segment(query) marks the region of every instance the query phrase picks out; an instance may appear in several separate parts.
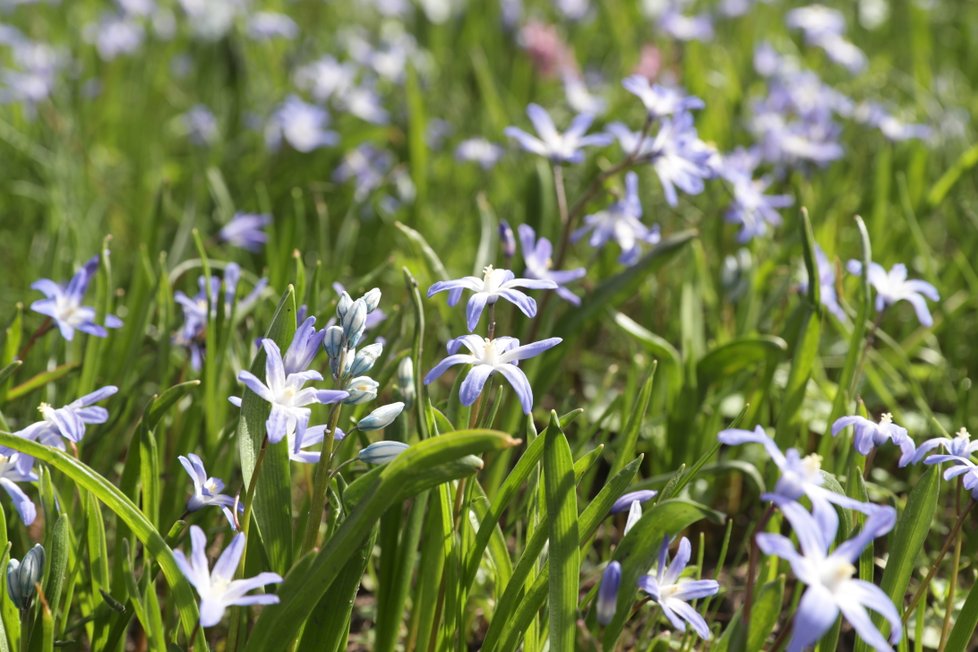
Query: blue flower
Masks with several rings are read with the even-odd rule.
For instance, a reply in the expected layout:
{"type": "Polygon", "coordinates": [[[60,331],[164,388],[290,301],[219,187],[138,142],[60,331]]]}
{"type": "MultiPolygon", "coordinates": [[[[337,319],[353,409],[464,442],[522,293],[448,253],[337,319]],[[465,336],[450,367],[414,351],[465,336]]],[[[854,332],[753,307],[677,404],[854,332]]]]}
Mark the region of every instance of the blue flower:
{"type": "Polygon", "coordinates": [[[945,480],[950,480],[956,477],[962,476],[962,486],[971,493],[973,499],[978,500],[978,466],[968,458],[954,455],[931,455],[925,459],[925,464],[941,464],[947,462],[952,462],[951,466],[945,469],[944,474],[945,480]]]}
{"type": "Polygon", "coordinates": [[[11,558],[8,562],[6,574],[8,595],[15,606],[23,612],[31,606],[36,593],[36,585],[42,582],[44,570],[45,550],[41,544],[35,544],[25,555],[22,561],[11,558]]]}
{"type": "Polygon", "coordinates": [[[929,439],[920,444],[917,448],[913,462],[916,463],[923,459],[930,451],[939,446],[943,448],[948,455],[959,457],[969,457],[976,451],[978,451],[978,440],[972,441],[970,434],[966,429],[962,427],[953,438],[943,437],[929,439]]]}
{"type": "Polygon", "coordinates": [[[622,264],[631,265],[637,261],[641,252],[641,244],[657,244],[661,238],[658,226],[648,227],[641,222],[643,210],[638,194],[638,177],[636,173],[630,172],[625,176],[626,190],[625,196],[606,209],[585,217],[585,225],[572,234],[572,238],[575,242],[590,232],[589,246],[602,249],[611,239],[615,241],[621,249],[619,260],[622,264]]]}
{"type": "MultiPolygon", "coordinates": [[[[292,461],[308,464],[317,464],[321,456],[321,446],[317,446],[323,441],[327,428],[326,424],[306,428],[301,431],[289,435],[289,456],[292,461]],[[304,450],[309,447],[318,447],[320,450],[304,450]]],[[[334,441],[340,441],[346,436],[342,429],[336,428],[334,441]]]]}
{"type": "MultiPolygon", "coordinates": [[[[216,318],[218,303],[221,299],[220,293],[221,281],[217,276],[211,276],[209,280],[202,275],[198,279],[199,292],[193,297],[189,297],[181,291],[175,292],[174,299],[181,307],[185,321],[174,338],[176,343],[189,349],[191,357],[191,367],[196,371],[201,368],[205,349],[207,324],[210,319],[216,318]]],[[[240,267],[233,262],[226,266],[224,274],[224,312],[229,315],[236,304],[238,312],[249,309],[259,298],[267,284],[267,279],[259,279],[252,291],[235,304],[236,291],[240,278],[240,267]]]]}
{"type": "Polygon", "coordinates": [[[36,508],[32,501],[16,483],[29,482],[38,482],[38,476],[33,471],[34,458],[20,453],[7,450],[4,454],[0,454],[0,486],[6,491],[25,525],[30,525],[36,518],[36,508]]]}
{"type": "MultiPolygon", "coordinates": [[[[846,316],[839,302],[836,287],[836,276],[834,266],[820,247],[816,245],[815,250],[817,269],[820,288],[819,293],[821,305],[841,320],[846,316]]],[[[800,284],[800,290],[803,292],[807,291],[808,283],[807,279],[800,284]]]]}
{"type": "Polygon", "coordinates": [[[708,625],[703,618],[688,602],[693,600],[715,595],[719,590],[719,583],[714,580],[695,580],[679,577],[690,561],[691,547],[687,537],[682,537],[675,557],[670,564],[668,558],[669,538],[665,537],[660,547],[656,574],[644,576],[638,580],[638,588],[649,595],[653,601],[657,603],[673,627],[680,631],[685,631],[687,622],[699,636],[708,641],[711,637],[708,625]]]}
{"type": "Polygon", "coordinates": [[[201,146],[209,145],[215,142],[219,135],[219,128],[217,120],[213,113],[206,106],[199,104],[192,107],[180,117],[179,121],[181,132],[185,134],[194,145],[201,146]]]}
{"type": "Polygon", "coordinates": [[[769,195],[765,193],[771,183],[770,179],[763,178],[737,177],[732,184],[734,200],[725,215],[726,221],[742,226],[738,238],[740,242],[746,242],[757,236],[765,235],[770,227],[780,225],[782,220],[778,210],[792,205],[794,201],[790,195],[769,195]]]}
{"type": "Polygon", "coordinates": [[[644,503],[658,495],[658,491],[652,490],[639,490],[624,494],[615,501],[610,511],[611,514],[616,514],[630,509],[633,503],[644,503]]]}
{"type": "Polygon", "coordinates": [[[829,552],[837,531],[837,520],[821,518],[820,514],[811,514],[798,504],[789,502],[779,505],[790,523],[799,541],[801,553],[797,551],[791,540],[781,534],[759,533],[756,538],[758,546],[765,554],[778,556],[789,562],[797,578],[808,587],[799,602],[788,652],[799,652],[819,640],[835,621],[840,611],[866,643],[881,652],[893,650],[866,612],[867,608],[882,614],[891,626],[891,642],[896,643],[900,639],[902,628],[900,616],[889,597],[874,584],[853,577],[856,572],[855,564],[861,552],[873,539],[889,532],[895,523],[896,513],[894,508],[874,506],[861,531],[829,552]]]}
{"type": "Polygon", "coordinates": [[[393,156],[387,151],[368,144],[362,144],[345,155],[341,163],[333,172],[332,179],[338,183],[343,183],[351,179],[355,180],[355,190],[354,197],[357,202],[362,201],[372,192],[381,186],[390,174],[394,164],[393,156]]]}
{"type": "Polygon", "coordinates": [[[699,194],[704,188],[704,180],[715,176],[709,163],[716,153],[698,138],[691,113],[686,112],[662,119],[660,128],[655,137],[647,146],[646,156],[650,158],[653,167],[662,184],[666,199],[670,206],[675,206],[678,200],[675,187],[690,195],[699,194]]]}
{"type": "Polygon", "coordinates": [[[893,423],[891,413],[884,413],[878,423],[860,416],[845,416],[836,420],[832,427],[832,435],[836,436],[840,431],[850,426],[854,427],[854,446],[859,453],[865,456],[874,448],[889,440],[900,447],[902,452],[899,462],[900,467],[908,466],[915,458],[916,448],[906,429],[893,423]]]}
{"type": "Polygon", "coordinates": [[[336,133],[327,129],[330,119],[329,113],[321,107],[307,103],[294,96],[289,96],[275,112],[266,129],[266,142],[271,149],[276,150],[280,147],[283,139],[297,151],[307,153],[319,148],[337,144],[340,138],[336,133]]]}
{"type": "Polygon", "coordinates": [[[47,298],[32,302],[31,309],[54,320],[64,338],[71,342],[76,330],[100,337],[107,337],[106,328],[118,328],[122,326],[122,321],[113,315],[106,315],[104,327],[95,323],[96,312],[94,308],[81,305],[83,299],[89,284],[98,269],[99,257],[94,256],[76,272],[67,285],[61,285],[49,279],[41,279],[33,283],[30,287],[43,293],[47,298]]]}
{"type": "Polygon", "coordinates": [[[712,40],[714,33],[711,19],[708,14],[701,14],[694,16],[684,16],[674,9],[668,9],[659,19],[659,26],[662,31],[680,41],[707,41],[712,40]]]}
{"type": "Polygon", "coordinates": [[[233,579],[245,548],[245,537],[243,533],[236,534],[228,547],[224,550],[211,571],[206,556],[207,541],[203,532],[198,526],[191,526],[190,531],[192,549],[191,558],[187,559],[182,551],[175,550],[174,555],[177,566],[197,591],[200,598],[200,625],[205,628],[217,625],[221,620],[227,607],[279,603],[278,596],[271,594],[245,594],[268,584],[283,582],[283,578],[276,573],[264,572],[247,579],[233,579]]]}
{"type": "Polygon", "coordinates": [[[46,403],[41,403],[38,409],[43,419],[14,434],[19,436],[61,449],[65,449],[64,438],[76,444],[82,440],[85,434],[87,424],[101,424],[108,420],[109,415],[107,409],[93,404],[117,393],[118,387],[109,385],[94,391],[60,408],[55,408],[46,403]]]}
{"type": "MultiPolygon", "coordinates": [[[[887,306],[903,300],[911,304],[921,325],[927,327],[933,326],[933,319],[924,298],[939,302],[940,296],[933,284],[920,280],[907,279],[907,270],[905,264],[895,264],[888,273],[880,264],[871,261],[868,273],[868,278],[876,292],[875,308],[879,312],[883,311],[887,306]]],[[[858,275],[862,270],[862,264],[856,260],[849,260],[846,268],[851,274],[858,275]]]]}
{"type": "Polygon", "coordinates": [[[219,240],[254,253],[260,251],[267,241],[267,235],[263,230],[271,221],[271,215],[237,213],[226,225],[221,228],[218,234],[219,240]]]}
{"type": "Polygon", "coordinates": [[[325,330],[319,331],[315,329],[315,317],[310,316],[304,320],[297,329],[289,346],[283,358],[283,364],[286,375],[304,371],[308,369],[323,343],[325,335],[325,330]]]}
{"type": "Polygon", "coordinates": [[[498,230],[499,234],[499,244],[503,254],[507,261],[515,255],[516,249],[516,241],[514,233],[508,222],[505,219],[500,221],[498,230]]]}
{"type": "MultiPolygon", "coordinates": [[[[274,341],[266,338],[261,343],[266,355],[266,377],[264,382],[245,369],[238,373],[238,380],[261,398],[271,404],[271,410],[265,426],[270,444],[274,444],[291,434],[304,429],[308,423],[312,411],[306,406],[316,403],[334,403],[348,397],[347,391],[321,390],[303,387],[307,382],[324,380],[318,371],[308,370],[286,374],[280,349],[274,341]]],[[[237,397],[230,397],[232,404],[240,407],[241,399],[237,397]]]]}
{"type": "Polygon", "coordinates": [[[472,138],[463,141],[456,147],[455,154],[455,158],[460,161],[472,162],[480,165],[483,170],[488,170],[495,166],[504,153],[504,148],[483,138],[472,138]]]}
{"type": "Polygon", "coordinates": [[[560,343],[562,338],[550,338],[521,346],[518,339],[510,337],[499,337],[491,340],[475,335],[465,335],[448,342],[449,356],[441,361],[425,376],[424,383],[429,384],[438,378],[450,367],[459,364],[473,365],[462,383],[459,392],[460,401],[464,406],[472,405],[481,392],[489,376],[494,372],[500,373],[515,390],[525,414],[530,414],[533,406],[533,393],[525,373],[517,366],[518,361],[533,357],[560,343]],[[471,352],[468,354],[455,353],[463,346],[471,352]]]}
{"type": "Polygon", "coordinates": [[[624,79],[622,84],[625,89],[639,98],[645,107],[649,118],[656,119],[696,109],[702,109],[705,105],[702,100],[694,96],[687,95],[681,90],[650,83],[644,75],[634,74],[624,79]]]}
{"type": "Polygon", "coordinates": [[[773,492],[763,494],[761,498],[779,503],[784,500],[795,501],[806,495],[818,510],[830,515],[826,518],[837,518],[835,511],[829,503],[867,513],[875,507],[871,504],[863,503],[825,488],[820,456],[812,454],[803,458],[797,450],[792,447],[783,453],[759,425],[754,431],[731,429],[721,431],[718,435],[719,441],[726,445],[738,445],[750,443],[757,443],[763,445],[767,453],[781,471],[781,475],[776,484],[773,492]]]}
{"type": "Polygon", "coordinates": [[[282,38],[288,40],[294,40],[299,32],[298,26],[293,19],[284,14],[273,12],[261,11],[254,14],[249,18],[247,29],[249,37],[258,41],[263,41],[275,38],[282,38]]]}
{"type": "Polygon", "coordinates": [[[552,243],[547,238],[541,237],[537,240],[535,231],[529,226],[524,224],[518,227],[527,276],[532,279],[553,281],[557,286],[556,294],[576,306],[580,304],[581,299],[564,287],[567,283],[584,277],[586,273],[585,268],[578,268],[564,271],[552,269],[552,243]]]}
{"type": "Polygon", "coordinates": [[[512,271],[494,268],[490,265],[485,268],[483,278],[468,276],[456,280],[438,281],[430,287],[427,294],[429,298],[438,293],[450,290],[449,305],[455,305],[461,297],[462,290],[468,290],[474,293],[468,302],[466,311],[467,325],[470,331],[474,331],[485,307],[495,303],[499,298],[503,298],[517,306],[525,316],[532,318],[536,315],[536,301],[516,288],[539,289],[556,289],[558,284],[551,280],[516,278],[512,271]]]}
{"type": "Polygon", "coordinates": [[[593,120],[593,116],[586,113],[579,114],[572,122],[570,128],[562,134],[558,132],[551,117],[547,111],[537,104],[530,104],[527,108],[527,113],[539,137],[532,136],[520,128],[510,126],[505,129],[505,134],[516,141],[525,151],[545,157],[555,164],[580,163],[584,158],[583,148],[589,146],[605,146],[611,142],[610,136],[602,133],[585,135],[593,120]]]}
{"type": "MultiPolygon", "coordinates": [[[[198,455],[191,453],[186,456],[178,456],[178,460],[191,478],[194,486],[194,493],[187,501],[186,508],[188,512],[194,512],[211,505],[221,507],[232,529],[238,529],[237,520],[232,510],[237,502],[234,497],[223,494],[224,484],[221,479],[208,476],[201,459],[198,455]]],[[[239,511],[243,511],[243,505],[239,505],[239,511]]]]}

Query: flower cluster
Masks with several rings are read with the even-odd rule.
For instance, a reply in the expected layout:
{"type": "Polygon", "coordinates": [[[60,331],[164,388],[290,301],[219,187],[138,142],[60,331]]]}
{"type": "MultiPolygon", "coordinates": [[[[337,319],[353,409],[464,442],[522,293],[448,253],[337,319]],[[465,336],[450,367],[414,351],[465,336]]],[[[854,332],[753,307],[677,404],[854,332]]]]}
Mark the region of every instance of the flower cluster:
{"type": "Polygon", "coordinates": [[[460,336],[449,341],[447,347],[449,355],[432,368],[424,378],[425,385],[433,382],[452,366],[460,364],[472,365],[460,388],[460,402],[466,406],[474,404],[482,392],[488,378],[495,372],[503,376],[516,392],[524,412],[529,415],[533,406],[532,389],[526,375],[518,366],[518,362],[535,356],[560,343],[561,338],[551,338],[523,345],[515,337],[496,337],[495,305],[501,298],[513,304],[525,315],[531,318],[536,316],[537,306],[535,300],[519,289],[558,289],[555,280],[517,278],[511,270],[497,269],[490,265],[485,268],[483,278],[469,276],[454,280],[436,282],[428,290],[428,297],[441,292],[449,292],[448,304],[454,306],[459,302],[463,289],[473,292],[466,307],[466,322],[470,331],[475,331],[484,310],[489,309],[488,337],[471,334],[460,336]],[[470,353],[458,353],[463,346],[470,353]]]}
{"type": "Polygon", "coordinates": [[[192,370],[197,371],[201,369],[206,346],[207,324],[218,317],[218,310],[222,311],[225,318],[233,318],[235,312],[240,314],[245,312],[257,302],[267,284],[267,280],[263,278],[258,281],[252,290],[239,301],[236,301],[238,285],[241,277],[241,269],[236,263],[230,263],[225,267],[223,280],[215,276],[198,278],[198,293],[192,297],[178,290],[173,297],[183,310],[184,322],[174,338],[175,343],[189,350],[192,370]]]}
{"type": "MultiPolygon", "coordinates": [[[[752,431],[732,429],[721,431],[717,438],[725,445],[762,444],[781,472],[774,491],[761,496],[778,507],[787,519],[800,543],[800,553],[789,539],[779,534],[763,533],[756,534],[756,544],[765,554],[778,556],[789,562],[796,577],[807,587],[796,612],[792,636],[788,649],[799,651],[815,643],[826,633],[841,612],[854,627],[861,638],[879,651],[893,650],[865,612],[867,608],[882,614],[892,625],[891,642],[896,643],[901,636],[900,617],[890,598],[874,584],[852,577],[856,571],[855,563],[864,548],[876,538],[887,534],[895,525],[896,511],[891,507],[867,503],[836,493],[825,487],[819,455],[802,456],[795,448],[782,452],[761,426],[752,431]],[[858,511],[866,515],[865,525],[857,535],[830,550],[837,534],[839,517],[834,506],[858,511]],[[811,512],[797,501],[806,496],[811,503],[811,512]]],[[[905,430],[896,426],[886,414],[879,425],[857,417],[845,417],[834,424],[833,434],[852,424],[857,429],[856,448],[862,452],[889,439],[901,443],[907,439],[905,430]]]]}

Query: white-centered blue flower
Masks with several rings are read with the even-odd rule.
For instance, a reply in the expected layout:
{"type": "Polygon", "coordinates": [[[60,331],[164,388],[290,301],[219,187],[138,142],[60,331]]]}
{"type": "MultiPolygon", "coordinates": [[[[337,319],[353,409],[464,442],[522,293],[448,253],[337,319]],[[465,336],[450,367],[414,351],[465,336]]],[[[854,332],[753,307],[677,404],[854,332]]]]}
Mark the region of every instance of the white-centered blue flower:
{"type": "Polygon", "coordinates": [[[109,414],[106,409],[93,404],[117,393],[118,387],[109,385],[94,391],[60,408],[56,408],[46,403],[41,403],[38,409],[44,419],[28,426],[15,434],[19,436],[61,449],[65,449],[64,438],[76,444],[82,440],[85,434],[87,424],[101,424],[108,420],[109,414]]]}
{"type": "MultiPolygon", "coordinates": [[[[924,298],[939,302],[940,296],[933,284],[920,280],[907,278],[907,267],[903,264],[896,264],[888,272],[879,264],[871,261],[868,273],[868,279],[876,292],[875,308],[879,313],[889,305],[905,300],[911,304],[921,325],[928,327],[933,326],[933,319],[924,298]]],[[[858,275],[862,273],[862,262],[855,260],[849,260],[846,268],[851,274],[858,275]]]]}
{"type": "Polygon", "coordinates": [[[800,554],[789,538],[779,534],[759,533],[756,538],[758,546],[765,554],[778,556],[789,562],[796,577],[808,587],[802,596],[796,612],[789,652],[799,652],[817,642],[832,625],[841,612],[864,641],[880,652],[893,650],[867,613],[867,608],[880,613],[891,625],[890,642],[895,643],[900,639],[902,631],[900,615],[890,599],[880,588],[869,582],[855,578],[857,560],[861,552],[873,539],[889,532],[895,523],[896,511],[889,506],[874,506],[862,530],[855,536],[829,551],[837,532],[837,520],[820,518],[819,514],[811,514],[797,503],[787,502],[778,505],[791,524],[800,544],[800,554]]]}
{"type": "Polygon", "coordinates": [[[926,458],[925,464],[941,464],[947,462],[952,462],[951,466],[947,467],[944,472],[944,478],[948,481],[956,477],[961,477],[962,481],[962,486],[971,493],[973,499],[978,500],[978,466],[968,458],[954,455],[931,455],[926,458]]]}
{"type": "Polygon", "coordinates": [[[774,491],[763,494],[761,499],[773,501],[780,505],[784,501],[797,501],[803,496],[807,496],[818,511],[827,515],[826,519],[837,518],[836,512],[828,503],[869,514],[876,507],[872,504],[864,503],[825,488],[820,456],[814,453],[804,457],[793,447],[783,453],[760,425],[753,431],[734,429],[727,429],[718,434],[719,441],[726,445],[738,445],[752,443],[761,444],[771,459],[779,467],[781,474],[775,486],[774,491]]]}
{"type": "Polygon", "coordinates": [[[274,572],[263,572],[251,578],[234,580],[234,576],[245,549],[245,537],[243,533],[236,534],[228,546],[219,557],[212,571],[209,567],[206,555],[207,541],[203,532],[198,526],[191,526],[190,531],[192,549],[191,558],[187,559],[181,550],[174,551],[175,560],[180,570],[195,588],[200,598],[200,623],[202,627],[211,627],[218,624],[229,606],[239,606],[275,604],[279,602],[278,596],[271,594],[247,594],[251,591],[270,584],[283,582],[283,578],[274,572]]]}
{"type": "Polygon", "coordinates": [[[642,223],[643,209],[638,192],[638,175],[630,171],[625,177],[625,195],[605,209],[585,217],[585,225],[572,234],[572,240],[577,241],[590,232],[589,245],[595,248],[602,248],[613,239],[622,250],[618,261],[626,265],[631,265],[638,261],[642,244],[657,244],[661,238],[660,231],[657,225],[649,227],[642,223]]]}
{"type": "Polygon", "coordinates": [[[538,136],[533,136],[521,129],[513,126],[507,127],[504,133],[515,140],[526,151],[547,158],[555,164],[580,163],[584,158],[583,148],[589,146],[604,146],[611,143],[611,137],[603,133],[585,135],[594,118],[592,114],[582,113],[575,117],[567,131],[560,134],[548,112],[538,104],[530,104],[527,108],[527,114],[538,136]]]}
{"type": "Polygon", "coordinates": [[[680,631],[685,631],[687,622],[699,636],[705,640],[709,640],[711,635],[708,625],[702,616],[690,605],[689,601],[715,595],[719,590],[719,583],[714,580],[697,580],[680,577],[689,562],[691,554],[691,544],[685,536],[681,538],[676,554],[671,563],[668,558],[669,538],[665,537],[659,551],[656,575],[648,574],[638,580],[638,588],[650,596],[660,608],[673,627],[680,631]]]}
{"type": "MultiPolygon", "coordinates": [[[[178,456],[178,460],[191,478],[194,488],[194,494],[187,500],[186,508],[188,512],[194,512],[208,506],[217,506],[221,508],[227,519],[232,529],[237,529],[237,520],[232,510],[237,502],[234,497],[221,493],[224,489],[224,482],[218,478],[208,476],[202,461],[198,455],[191,453],[186,456],[178,456]]],[[[239,505],[239,510],[243,510],[243,505],[239,505]]]]}
{"type": "Polygon", "coordinates": [[[854,433],[854,446],[859,453],[865,456],[873,449],[881,445],[887,441],[891,441],[901,448],[902,453],[899,463],[900,468],[906,466],[914,460],[916,451],[915,444],[906,429],[893,423],[891,413],[883,413],[878,423],[860,416],[844,416],[836,420],[832,426],[832,435],[835,436],[845,428],[853,425],[854,433]]]}
{"type": "Polygon", "coordinates": [[[698,109],[703,109],[705,105],[700,98],[686,94],[680,89],[672,88],[650,83],[644,75],[634,74],[624,79],[622,84],[625,89],[639,98],[645,107],[649,118],[656,119],[683,112],[698,109]]]}
{"type": "Polygon", "coordinates": [[[553,281],[557,285],[556,292],[560,297],[574,305],[580,305],[580,298],[568,290],[565,285],[586,275],[586,270],[582,268],[567,270],[554,270],[552,257],[553,246],[550,240],[544,237],[536,238],[536,233],[530,225],[521,224],[518,229],[527,276],[533,279],[553,281]]]}
{"type": "MultiPolygon", "coordinates": [[[[970,434],[966,428],[962,427],[953,438],[945,437],[932,438],[925,441],[917,447],[915,456],[913,462],[916,463],[923,459],[931,451],[940,446],[948,455],[967,458],[978,450],[978,440],[972,440],[970,434]]],[[[928,460],[926,463],[933,463],[928,460]]]]}
{"type": "Polygon", "coordinates": [[[106,328],[118,328],[122,326],[122,320],[112,315],[106,315],[104,327],[95,323],[96,313],[95,309],[81,303],[91,280],[98,269],[99,257],[95,256],[78,270],[67,285],[61,285],[49,279],[40,279],[31,285],[32,289],[42,292],[47,297],[31,303],[31,310],[50,317],[56,324],[65,340],[71,341],[76,330],[100,337],[107,337],[106,328]]]}
{"type": "Polygon", "coordinates": [[[557,283],[552,280],[540,279],[516,278],[512,270],[496,269],[490,265],[485,268],[483,277],[467,276],[460,279],[435,282],[426,293],[429,298],[440,292],[449,291],[449,305],[454,305],[460,300],[463,289],[473,292],[468,302],[466,310],[467,325],[470,331],[474,331],[485,307],[494,304],[502,298],[516,305],[524,315],[531,318],[536,315],[536,301],[517,288],[536,289],[557,289],[557,283]]]}
{"type": "MultiPolygon", "coordinates": [[[[266,376],[264,382],[245,369],[238,374],[238,380],[264,400],[271,404],[271,410],[265,426],[270,444],[274,444],[300,429],[304,429],[308,423],[311,412],[309,405],[316,403],[333,403],[348,397],[347,392],[335,390],[320,390],[310,387],[304,387],[307,382],[323,380],[322,374],[314,370],[307,370],[286,374],[280,349],[274,341],[264,338],[261,344],[266,354],[266,376]]],[[[240,407],[241,399],[237,397],[231,397],[231,402],[240,407]]]]}
{"type": "Polygon", "coordinates": [[[472,405],[481,393],[487,380],[492,373],[499,372],[513,388],[519,399],[525,415],[531,413],[533,405],[532,389],[524,372],[517,366],[519,361],[533,357],[561,343],[561,338],[550,338],[521,346],[518,339],[510,337],[499,337],[491,340],[477,335],[465,335],[448,342],[448,351],[450,355],[441,361],[425,376],[424,383],[429,384],[438,378],[450,367],[459,364],[473,365],[460,386],[459,395],[460,401],[464,406],[472,405]],[[456,353],[461,347],[465,347],[470,353],[466,354],[456,353]]]}

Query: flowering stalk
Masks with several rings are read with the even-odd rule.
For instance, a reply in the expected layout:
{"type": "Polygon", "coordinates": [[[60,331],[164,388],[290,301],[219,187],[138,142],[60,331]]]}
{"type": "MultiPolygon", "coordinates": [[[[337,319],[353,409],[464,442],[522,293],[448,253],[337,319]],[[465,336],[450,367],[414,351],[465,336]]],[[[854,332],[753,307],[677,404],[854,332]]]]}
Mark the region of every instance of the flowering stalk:
{"type": "MultiPolygon", "coordinates": [[[[939,648],[939,652],[944,652],[951,629],[951,620],[953,609],[960,562],[962,543],[961,530],[959,527],[954,537],[954,551],[951,575],[949,579],[948,593],[946,598],[945,611],[939,648]]],[[[959,482],[956,493],[956,511],[960,516],[961,510],[961,502],[962,486],[959,482]]]]}
{"type": "MultiPolygon", "coordinates": [[[[310,501],[310,509],[304,537],[300,552],[300,556],[313,549],[316,544],[323,515],[327,508],[329,498],[327,488],[331,478],[330,469],[332,463],[333,451],[335,439],[334,434],[338,425],[342,403],[338,402],[333,404],[331,409],[322,453],[315,467],[313,485],[313,490],[310,501]]],[[[344,369],[347,348],[345,347],[340,351],[338,369],[344,369]]],[[[343,386],[345,376],[340,378],[339,386],[343,386]]]]}
{"type": "Polygon", "coordinates": [[[745,598],[745,602],[743,607],[744,621],[749,626],[750,622],[753,597],[753,592],[756,579],[759,549],[757,543],[757,534],[763,532],[774,512],[775,504],[771,503],[768,507],[752,532],[750,540],[749,561],[745,598]]]}

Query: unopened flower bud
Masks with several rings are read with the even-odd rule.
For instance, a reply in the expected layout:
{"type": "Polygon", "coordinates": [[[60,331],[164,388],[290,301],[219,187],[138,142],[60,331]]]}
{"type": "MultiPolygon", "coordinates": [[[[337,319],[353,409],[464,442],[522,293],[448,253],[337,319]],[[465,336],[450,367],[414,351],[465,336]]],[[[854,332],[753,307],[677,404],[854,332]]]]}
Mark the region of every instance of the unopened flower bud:
{"type": "Polygon", "coordinates": [[[340,293],[340,295],[336,309],[337,319],[342,320],[352,305],[353,301],[349,294],[345,291],[340,293]]]}
{"type": "Polygon", "coordinates": [[[330,359],[338,358],[344,346],[344,340],[343,329],[339,326],[334,325],[327,328],[323,342],[326,352],[330,359]]]}
{"type": "Polygon", "coordinates": [[[404,408],[404,402],[396,402],[391,404],[385,405],[377,408],[357,423],[357,429],[366,432],[380,430],[389,426],[400,415],[404,408]]]}
{"type": "Polygon", "coordinates": [[[361,299],[356,299],[343,316],[341,322],[344,334],[350,347],[355,347],[358,343],[363,334],[366,325],[367,307],[366,303],[361,299]]]}
{"type": "Polygon", "coordinates": [[[362,296],[361,298],[366,305],[368,313],[371,313],[378,308],[382,296],[381,291],[377,288],[373,288],[362,296]]]}
{"type": "Polygon", "coordinates": [[[406,443],[395,441],[380,441],[369,445],[358,453],[358,459],[370,464],[386,464],[393,460],[401,453],[410,446],[406,443]]]}
{"type": "Polygon", "coordinates": [[[26,553],[22,561],[14,559],[9,560],[7,570],[8,594],[14,604],[20,609],[27,609],[31,605],[36,591],[35,584],[41,581],[43,575],[45,555],[44,547],[36,543],[33,548],[26,553]]]}
{"type": "Polygon", "coordinates": [[[352,405],[365,403],[375,399],[378,393],[379,383],[373,379],[367,376],[358,376],[349,381],[345,389],[350,394],[347,398],[343,400],[343,404],[352,405]]]}
{"type": "Polygon", "coordinates": [[[401,396],[404,400],[405,404],[409,407],[413,404],[416,397],[416,392],[414,384],[414,368],[412,359],[409,357],[404,357],[398,365],[397,374],[397,386],[401,396]]]}
{"type": "Polygon", "coordinates": [[[621,579],[621,567],[618,561],[612,561],[608,565],[603,573],[596,604],[597,620],[601,625],[608,625],[613,619],[616,612],[617,597],[621,579]]]}
{"type": "Polygon", "coordinates": [[[379,343],[375,343],[364,347],[357,352],[350,369],[350,374],[355,375],[362,375],[370,371],[383,351],[383,344],[379,343]]]}
{"type": "Polygon", "coordinates": [[[510,259],[515,255],[516,249],[516,242],[513,230],[506,220],[501,220],[499,224],[499,243],[503,254],[506,259],[510,259]]]}

